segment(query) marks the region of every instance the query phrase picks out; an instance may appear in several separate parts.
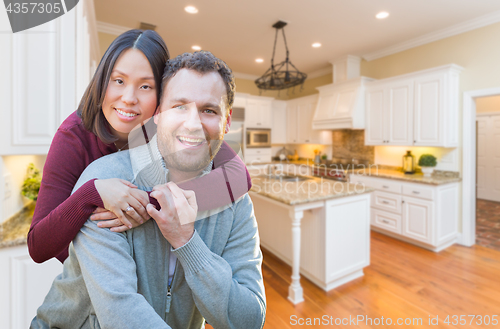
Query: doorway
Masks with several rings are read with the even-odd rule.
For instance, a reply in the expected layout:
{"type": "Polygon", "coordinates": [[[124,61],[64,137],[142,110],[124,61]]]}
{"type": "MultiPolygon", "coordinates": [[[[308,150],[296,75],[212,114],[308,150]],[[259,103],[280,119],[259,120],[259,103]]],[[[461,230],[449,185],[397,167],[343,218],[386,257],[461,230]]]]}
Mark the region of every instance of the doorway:
{"type": "Polygon", "coordinates": [[[487,97],[480,97],[475,100],[476,110],[476,150],[477,157],[476,164],[476,176],[477,182],[476,195],[477,199],[476,206],[476,244],[500,251],[500,96],[489,96],[487,97]]]}

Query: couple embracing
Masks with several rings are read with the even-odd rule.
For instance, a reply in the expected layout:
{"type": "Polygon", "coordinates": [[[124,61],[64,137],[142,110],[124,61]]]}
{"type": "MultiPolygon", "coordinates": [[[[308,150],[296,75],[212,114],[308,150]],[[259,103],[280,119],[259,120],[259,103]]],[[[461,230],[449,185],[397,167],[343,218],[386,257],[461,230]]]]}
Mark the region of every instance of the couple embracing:
{"type": "Polygon", "coordinates": [[[119,36],[106,51],[77,111],[62,124],[55,136],[46,162],[42,184],[28,241],[31,257],[40,263],[55,256],[64,263],[63,273],[57,277],[31,324],[31,328],[202,328],[206,321],[216,328],[261,328],[264,324],[266,304],[261,268],[262,257],[252,203],[247,193],[251,185],[246,167],[222,139],[230,126],[235,87],[233,74],[225,63],[208,52],[185,53],[169,61],[167,46],[155,31],[131,30],[119,36]]]}

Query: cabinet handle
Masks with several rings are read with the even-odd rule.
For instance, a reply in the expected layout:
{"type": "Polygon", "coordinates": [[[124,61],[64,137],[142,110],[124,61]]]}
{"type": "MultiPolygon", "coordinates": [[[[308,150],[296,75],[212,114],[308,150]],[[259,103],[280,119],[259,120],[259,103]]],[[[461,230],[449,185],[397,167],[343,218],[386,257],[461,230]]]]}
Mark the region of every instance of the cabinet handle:
{"type": "Polygon", "coordinates": [[[382,220],[383,223],[389,224],[389,221],[387,220],[382,220]]]}
{"type": "Polygon", "coordinates": [[[381,187],[385,188],[389,188],[389,186],[384,185],[381,187]]]}
{"type": "Polygon", "coordinates": [[[402,203],[404,203],[404,200],[402,200],[402,203]]]}
{"type": "Polygon", "coordinates": [[[414,194],[419,194],[421,192],[417,191],[413,191],[414,194]]]}
{"type": "Polygon", "coordinates": [[[309,142],[309,140],[305,140],[305,142],[309,142]]]}
{"type": "Polygon", "coordinates": [[[415,143],[418,141],[414,140],[414,144],[415,143]]]}
{"type": "Polygon", "coordinates": [[[382,200],[382,203],[387,204],[389,204],[389,202],[384,200],[383,202],[382,200]]]}

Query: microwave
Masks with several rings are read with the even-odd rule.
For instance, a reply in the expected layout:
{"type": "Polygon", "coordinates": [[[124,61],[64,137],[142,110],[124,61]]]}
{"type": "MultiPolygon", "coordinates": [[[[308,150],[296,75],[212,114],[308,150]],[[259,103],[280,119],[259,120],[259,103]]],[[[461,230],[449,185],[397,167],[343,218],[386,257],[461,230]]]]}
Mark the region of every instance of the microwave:
{"type": "Polygon", "coordinates": [[[266,148],[271,147],[271,129],[247,129],[246,134],[246,147],[249,148],[266,148]]]}

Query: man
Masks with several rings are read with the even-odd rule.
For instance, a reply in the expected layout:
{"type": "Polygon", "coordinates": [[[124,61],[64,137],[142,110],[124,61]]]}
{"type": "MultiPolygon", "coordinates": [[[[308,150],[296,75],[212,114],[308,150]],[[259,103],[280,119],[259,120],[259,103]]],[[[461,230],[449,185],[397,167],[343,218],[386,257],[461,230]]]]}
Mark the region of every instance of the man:
{"type": "Polygon", "coordinates": [[[231,109],[234,98],[234,80],[231,72],[224,62],[207,52],[199,52],[192,54],[183,54],[170,61],[163,80],[163,94],[159,113],[155,117],[158,133],[149,143],[126,152],[120,152],[98,159],[86,169],[75,188],[93,178],[120,178],[128,180],[146,190],[154,187],[153,195],[161,206],[161,211],[148,204],[147,210],[153,219],[134,229],[121,233],[99,228],[89,219],[70,246],[69,255],[62,274],[58,276],[32,323],[32,328],[202,328],[205,320],[216,328],[262,328],[265,316],[265,299],[261,268],[262,258],[252,203],[247,194],[218,212],[196,221],[196,201],[192,192],[179,189],[175,183],[204,174],[211,170],[211,161],[217,152],[224,134],[229,129],[231,109]]]}

